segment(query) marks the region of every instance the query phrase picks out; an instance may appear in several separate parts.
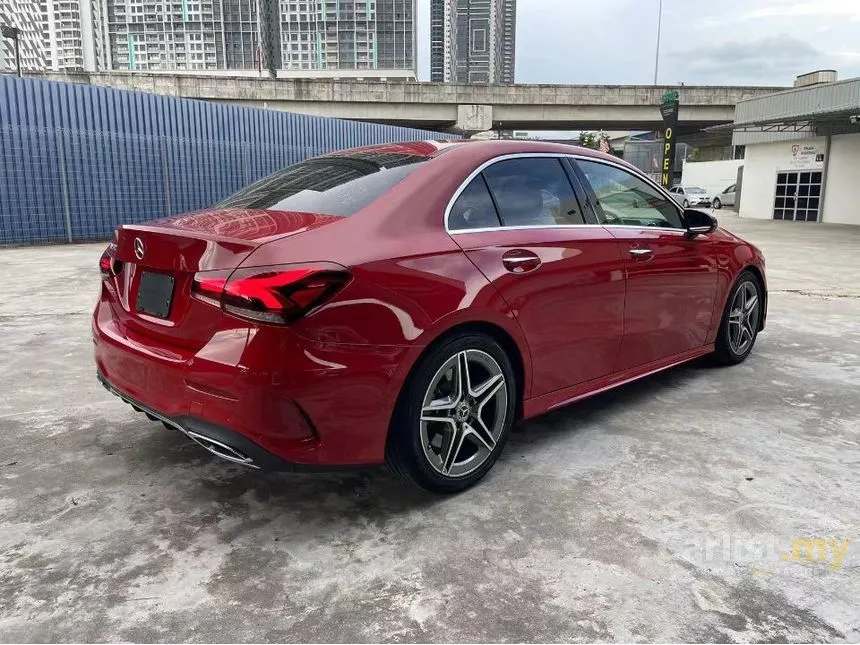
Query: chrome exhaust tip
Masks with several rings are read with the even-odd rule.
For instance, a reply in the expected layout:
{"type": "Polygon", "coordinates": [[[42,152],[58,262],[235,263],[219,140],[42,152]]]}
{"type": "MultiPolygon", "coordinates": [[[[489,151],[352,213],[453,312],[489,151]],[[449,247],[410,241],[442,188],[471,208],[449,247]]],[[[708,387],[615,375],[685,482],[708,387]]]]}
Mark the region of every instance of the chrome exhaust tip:
{"type": "Polygon", "coordinates": [[[253,459],[237,449],[221,441],[209,437],[196,431],[188,429],[179,423],[148,408],[137,403],[108,383],[100,374],[99,379],[107,390],[131,406],[135,411],[144,413],[149,419],[159,421],[167,428],[178,430],[210,453],[224,460],[255,469],[260,470],[260,466],[254,463],[253,459]]]}
{"type": "Polygon", "coordinates": [[[235,463],[257,469],[260,467],[253,463],[253,459],[236,449],[226,444],[201,434],[192,430],[184,430],[185,434],[199,445],[214,455],[222,459],[235,463]]]}

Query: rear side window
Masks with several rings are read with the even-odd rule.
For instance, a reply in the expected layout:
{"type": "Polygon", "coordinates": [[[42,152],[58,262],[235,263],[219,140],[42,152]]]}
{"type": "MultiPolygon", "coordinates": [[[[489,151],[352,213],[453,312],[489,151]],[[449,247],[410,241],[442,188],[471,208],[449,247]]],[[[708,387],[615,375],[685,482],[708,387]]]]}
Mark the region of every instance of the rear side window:
{"type": "Polygon", "coordinates": [[[489,166],[483,173],[498,208],[504,226],[554,226],[586,223],[567,175],[559,159],[537,157],[505,160],[489,166]]]}
{"type": "Polygon", "coordinates": [[[485,179],[479,174],[465,188],[455,202],[449,215],[448,222],[449,230],[462,230],[486,228],[498,228],[501,224],[495,206],[489,192],[485,179]]]}
{"type": "Polygon", "coordinates": [[[390,154],[380,155],[341,155],[308,160],[281,170],[241,190],[215,206],[221,209],[252,209],[307,212],[338,216],[349,216],[369,205],[422,165],[428,159],[419,156],[390,154]]]}

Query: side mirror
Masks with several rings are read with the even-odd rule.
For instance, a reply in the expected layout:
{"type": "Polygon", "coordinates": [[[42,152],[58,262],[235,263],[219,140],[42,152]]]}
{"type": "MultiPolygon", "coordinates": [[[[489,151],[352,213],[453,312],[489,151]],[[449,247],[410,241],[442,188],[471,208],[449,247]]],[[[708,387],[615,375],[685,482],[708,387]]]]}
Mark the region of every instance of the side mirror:
{"type": "Polygon", "coordinates": [[[685,227],[687,232],[686,236],[692,238],[701,235],[705,235],[714,231],[718,225],[718,221],[710,214],[700,210],[692,209],[685,209],[683,215],[685,227]]]}

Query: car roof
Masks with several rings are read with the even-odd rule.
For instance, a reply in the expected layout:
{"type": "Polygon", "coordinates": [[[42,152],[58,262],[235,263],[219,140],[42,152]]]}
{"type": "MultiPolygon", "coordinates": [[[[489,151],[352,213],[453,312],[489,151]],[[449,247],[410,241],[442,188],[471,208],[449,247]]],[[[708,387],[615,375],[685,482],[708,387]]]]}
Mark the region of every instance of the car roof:
{"type": "Polygon", "coordinates": [[[322,155],[324,157],[349,156],[364,156],[397,155],[428,158],[438,155],[453,145],[460,144],[462,140],[426,140],[424,141],[396,142],[385,144],[378,144],[336,151],[322,155]]]}
{"type": "Polygon", "coordinates": [[[545,141],[517,140],[476,140],[460,139],[458,140],[436,140],[416,141],[367,146],[331,153],[331,156],[340,155],[373,155],[381,153],[388,153],[408,155],[430,158],[445,154],[446,156],[453,154],[465,157],[473,157],[476,162],[503,155],[544,153],[553,154],[571,154],[608,160],[633,168],[633,166],[614,156],[594,150],[578,146],[545,141]]]}

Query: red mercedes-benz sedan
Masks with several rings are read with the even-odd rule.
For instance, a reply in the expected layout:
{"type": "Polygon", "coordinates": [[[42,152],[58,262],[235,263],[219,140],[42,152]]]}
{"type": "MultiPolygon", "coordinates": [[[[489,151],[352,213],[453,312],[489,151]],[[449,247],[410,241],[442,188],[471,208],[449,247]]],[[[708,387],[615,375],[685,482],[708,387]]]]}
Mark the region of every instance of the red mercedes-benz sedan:
{"type": "Polygon", "coordinates": [[[139,225],[121,225],[100,262],[103,282],[93,319],[96,364],[103,385],[136,408],[182,432],[216,455],[247,466],[279,470],[385,463],[406,479],[434,492],[454,492],[474,484],[494,465],[515,422],[706,354],[731,365],[747,358],[765,321],[767,297],[763,256],[756,247],[721,229],[707,212],[680,209],[667,192],[627,163],[591,150],[540,142],[494,141],[486,142],[423,142],[370,147],[325,155],[291,166],[242,190],[208,210],[139,225]]]}

